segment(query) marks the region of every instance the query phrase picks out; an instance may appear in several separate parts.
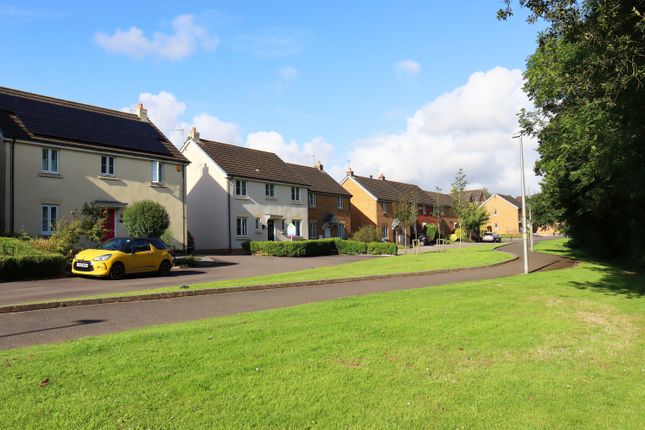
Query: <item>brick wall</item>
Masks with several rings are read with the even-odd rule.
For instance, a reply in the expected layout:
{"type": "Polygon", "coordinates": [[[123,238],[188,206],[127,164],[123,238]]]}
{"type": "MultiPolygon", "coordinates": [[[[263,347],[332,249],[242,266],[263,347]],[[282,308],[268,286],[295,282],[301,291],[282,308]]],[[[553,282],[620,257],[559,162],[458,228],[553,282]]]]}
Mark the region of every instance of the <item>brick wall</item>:
{"type": "MultiPolygon", "coordinates": [[[[346,237],[349,236],[352,228],[351,221],[351,207],[349,197],[342,196],[342,209],[338,208],[338,195],[331,195],[316,193],[316,207],[309,206],[309,222],[316,222],[316,238],[324,234],[323,225],[324,227],[324,220],[327,214],[334,213],[338,221],[345,224],[345,231],[342,236],[346,237]]],[[[337,225],[331,225],[331,237],[340,237],[337,225]]]]}

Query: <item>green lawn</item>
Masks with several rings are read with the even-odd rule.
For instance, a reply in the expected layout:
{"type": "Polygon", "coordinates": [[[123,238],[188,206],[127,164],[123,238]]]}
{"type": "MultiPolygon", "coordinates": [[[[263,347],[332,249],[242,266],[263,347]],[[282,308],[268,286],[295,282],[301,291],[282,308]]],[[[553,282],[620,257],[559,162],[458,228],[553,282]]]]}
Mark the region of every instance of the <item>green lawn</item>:
{"type": "Polygon", "coordinates": [[[249,428],[253,427],[310,428],[642,428],[645,399],[645,277],[600,264],[584,263],[575,268],[493,280],[387,293],[180,324],[160,326],[60,344],[0,352],[0,421],[5,428],[249,428]]]}
{"type": "MultiPolygon", "coordinates": [[[[511,260],[513,256],[503,252],[491,252],[500,245],[485,244],[477,246],[465,247],[462,250],[452,249],[441,252],[428,252],[417,255],[411,254],[392,257],[382,257],[366,259],[362,261],[277,274],[211,282],[194,284],[189,285],[191,290],[276,284],[309,281],[394,274],[482,266],[511,260]]],[[[177,291],[184,291],[178,286],[88,296],[82,298],[126,296],[177,291]]]]}

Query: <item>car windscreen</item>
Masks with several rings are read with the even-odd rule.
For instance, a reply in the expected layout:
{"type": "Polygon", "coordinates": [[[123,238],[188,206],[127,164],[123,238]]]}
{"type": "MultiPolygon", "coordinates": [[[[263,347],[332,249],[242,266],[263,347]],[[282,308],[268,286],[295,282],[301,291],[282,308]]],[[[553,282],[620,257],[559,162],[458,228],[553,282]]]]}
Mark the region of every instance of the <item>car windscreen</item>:
{"type": "Polygon", "coordinates": [[[126,239],[120,238],[122,239],[113,239],[105,242],[99,245],[98,249],[119,251],[128,252],[130,251],[130,239],[126,239]]]}

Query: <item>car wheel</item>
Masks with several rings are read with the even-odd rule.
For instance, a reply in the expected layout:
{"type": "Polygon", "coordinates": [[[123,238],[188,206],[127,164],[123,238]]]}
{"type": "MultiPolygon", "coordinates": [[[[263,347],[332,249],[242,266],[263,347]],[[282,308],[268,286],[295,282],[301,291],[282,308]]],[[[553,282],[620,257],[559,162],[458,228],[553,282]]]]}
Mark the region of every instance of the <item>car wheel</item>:
{"type": "Polygon", "coordinates": [[[109,276],[111,280],[117,280],[122,279],[125,274],[125,269],[122,263],[116,263],[112,265],[109,276]]]}
{"type": "Polygon", "coordinates": [[[159,271],[160,275],[165,276],[166,276],[170,273],[172,266],[170,262],[171,261],[165,260],[160,264],[159,271]]]}

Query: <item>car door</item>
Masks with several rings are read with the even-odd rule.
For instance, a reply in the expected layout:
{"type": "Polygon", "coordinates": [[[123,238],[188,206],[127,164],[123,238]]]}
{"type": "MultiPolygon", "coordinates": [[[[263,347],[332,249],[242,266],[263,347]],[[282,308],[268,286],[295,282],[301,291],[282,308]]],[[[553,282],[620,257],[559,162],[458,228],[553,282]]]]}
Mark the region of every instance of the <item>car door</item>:
{"type": "Polygon", "coordinates": [[[147,239],[135,239],[132,244],[132,248],[133,252],[131,258],[132,265],[133,271],[138,272],[143,272],[147,271],[154,270],[153,261],[153,252],[149,243],[147,239]]]}

